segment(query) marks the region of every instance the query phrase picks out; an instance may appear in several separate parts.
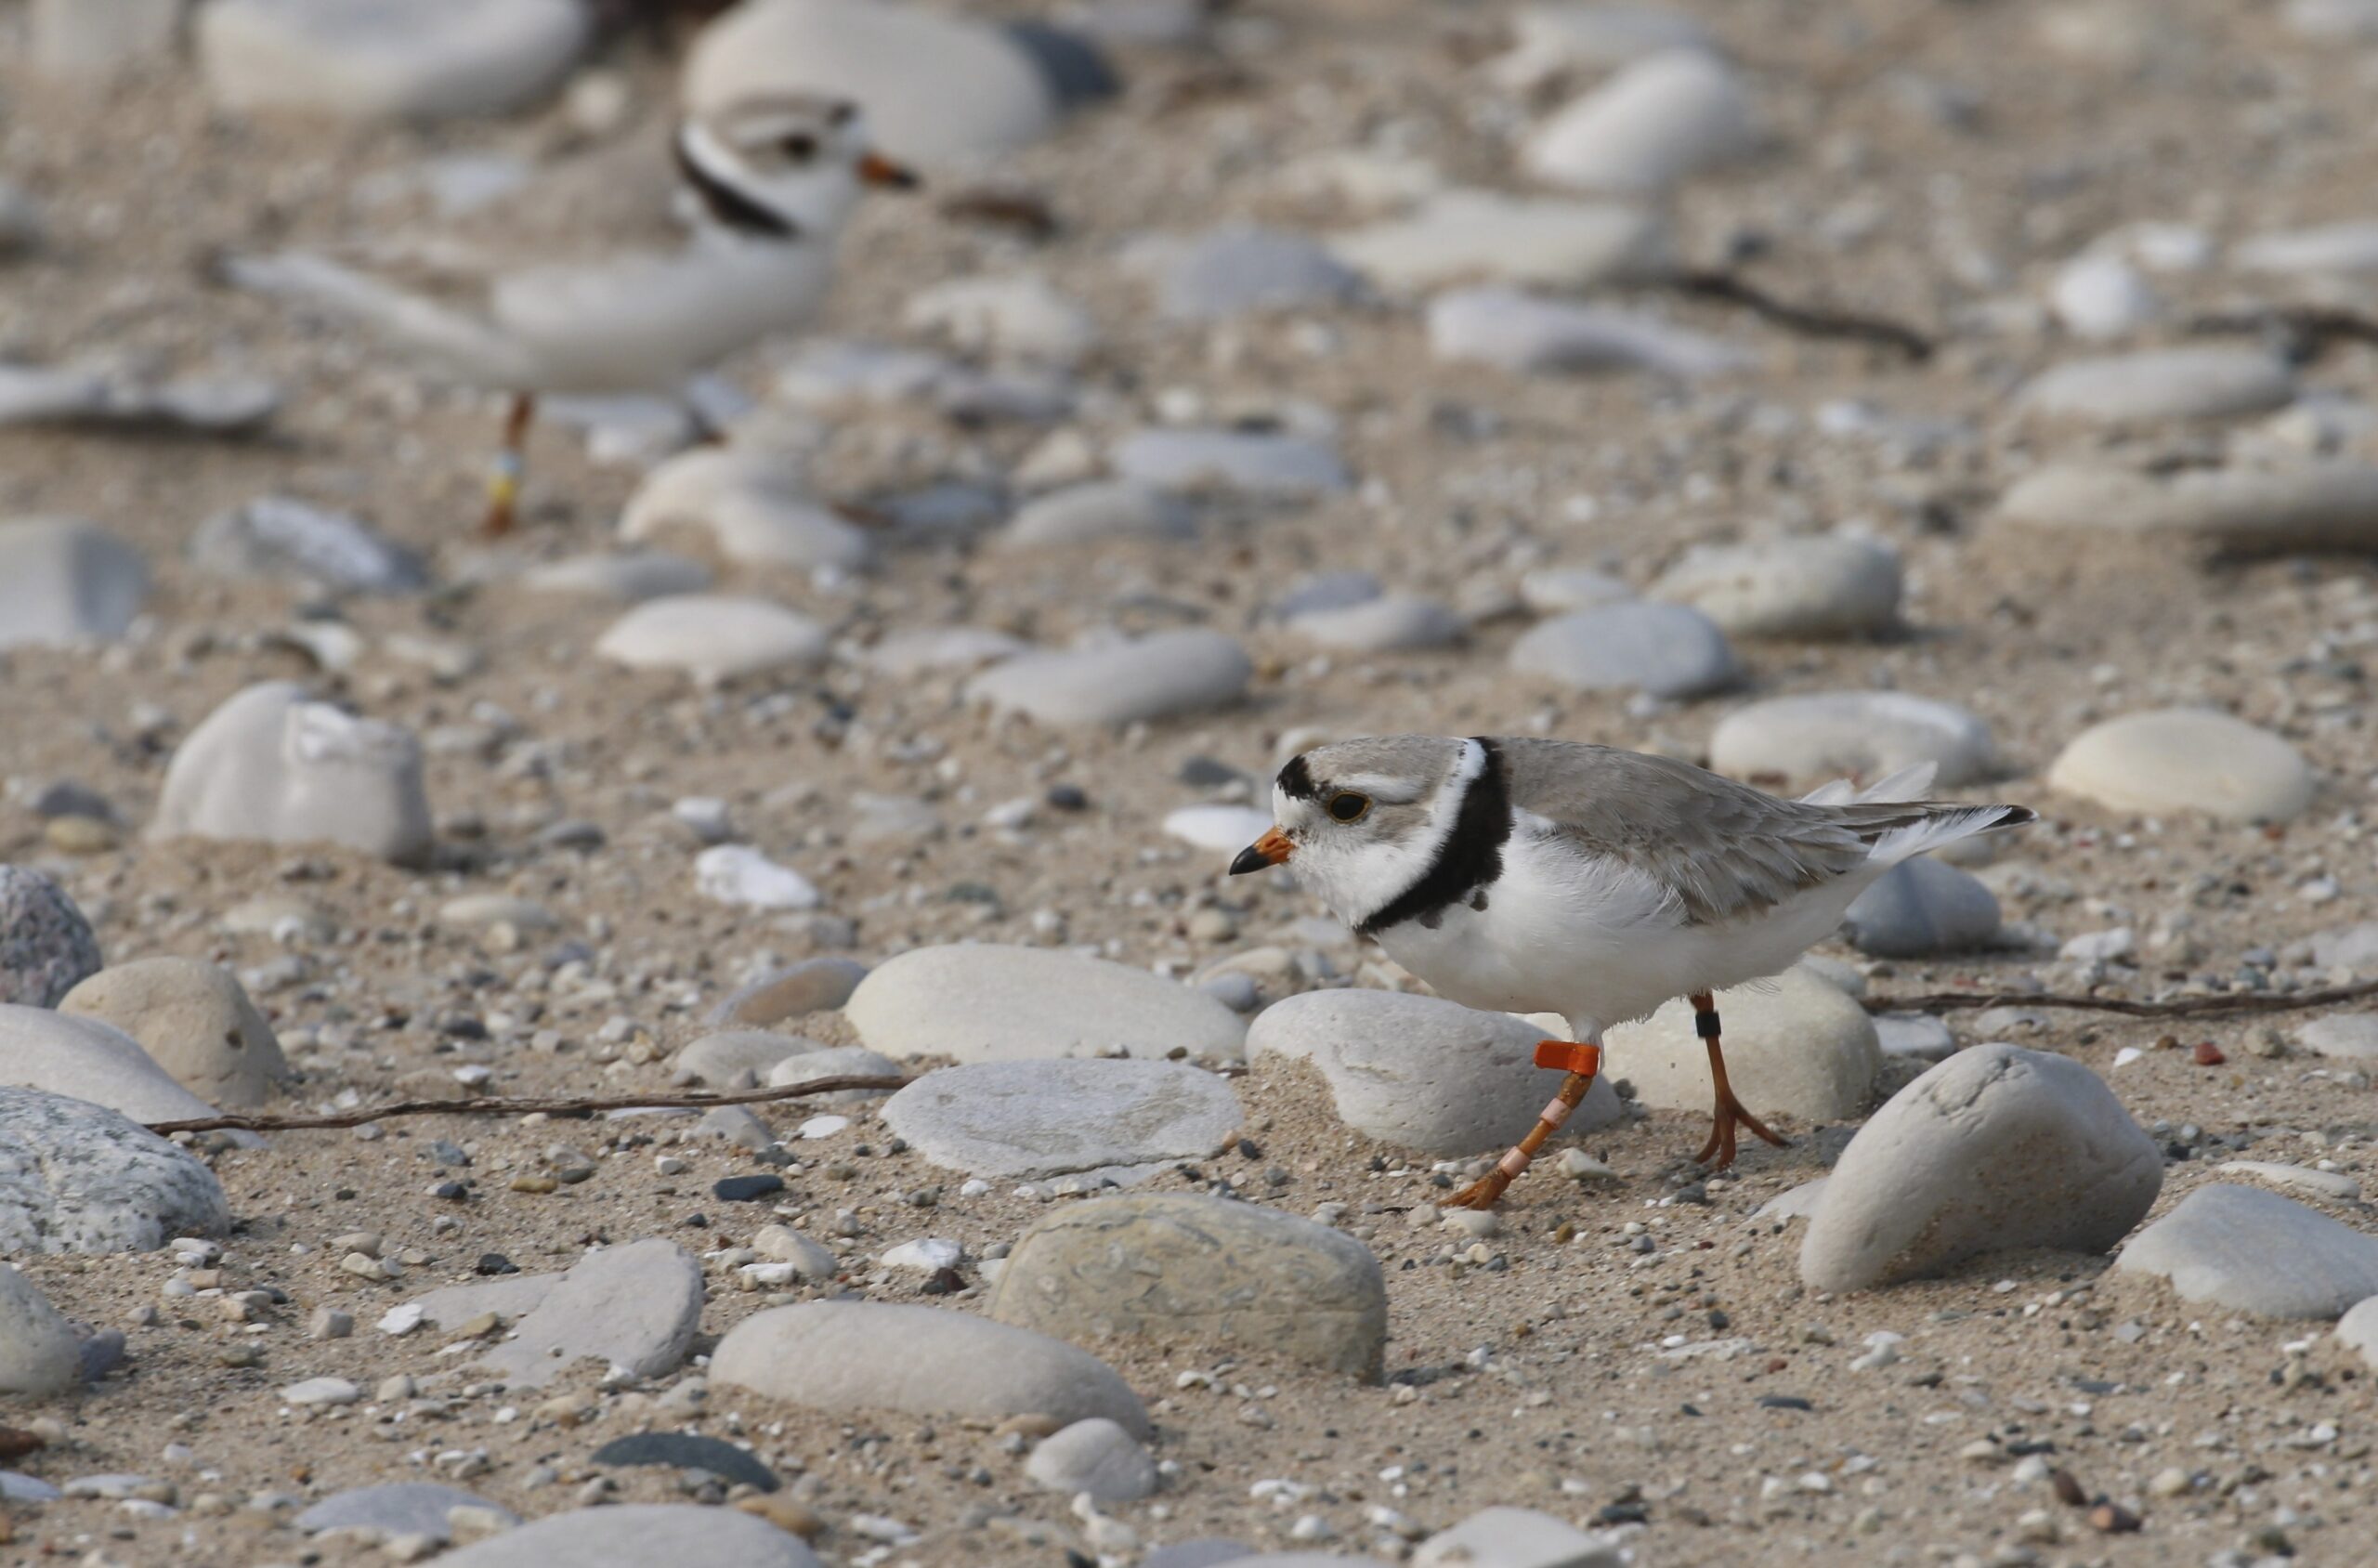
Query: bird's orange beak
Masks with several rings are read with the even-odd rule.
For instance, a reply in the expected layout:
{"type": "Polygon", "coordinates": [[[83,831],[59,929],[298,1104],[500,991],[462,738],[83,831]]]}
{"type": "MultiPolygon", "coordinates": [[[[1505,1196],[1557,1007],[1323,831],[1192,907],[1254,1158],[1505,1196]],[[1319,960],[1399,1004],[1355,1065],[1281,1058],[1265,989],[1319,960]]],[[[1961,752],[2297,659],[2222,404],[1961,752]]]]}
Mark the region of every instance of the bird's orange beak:
{"type": "Polygon", "coordinates": [[[861,157],[856,166],[858,176],[864,183],[883,188],[905,190],[916,189],[922,183],[920,178],[910,168],[871,150],[861,157]]]}
{"type": "Polygon", "coordinates": [[[1252,844],[1239,853],[1229,867],[1229,874],[1235,876],[1260,870],[1287,862],[1293,848],[1286,835],[1275,826],[1265,832],[1252,844]]]}

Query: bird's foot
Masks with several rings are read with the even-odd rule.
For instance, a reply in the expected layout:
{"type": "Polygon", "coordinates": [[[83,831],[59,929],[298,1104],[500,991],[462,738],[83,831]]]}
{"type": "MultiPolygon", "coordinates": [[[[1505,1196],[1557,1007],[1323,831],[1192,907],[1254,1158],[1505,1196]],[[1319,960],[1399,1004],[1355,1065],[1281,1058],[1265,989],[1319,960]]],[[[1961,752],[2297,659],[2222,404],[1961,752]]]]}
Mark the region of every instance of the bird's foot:
{"type": "Polygon", "coordinates": [[[1789,1146],[1789,1141],[1770,1130],[1744,1108],[1729,1090],[1720,1090],[1713,1112],[1713,1126],[1708,1140],[1694,1157],[1697,1163],[1711,1165],[1714,1171],[1730,1169],[1737,1156],[1737,1128],[1744,1128],[1768,1143],[1780,1147],[1789,1146]]]}
{"type": "Polygon", "coordinates": [[[1481,1210],[1492,1209],[1512,1180],[1512,1175],[1498,1165],[1484,1177],[1448,1199],[1443,1207],[1481,1210]]]}

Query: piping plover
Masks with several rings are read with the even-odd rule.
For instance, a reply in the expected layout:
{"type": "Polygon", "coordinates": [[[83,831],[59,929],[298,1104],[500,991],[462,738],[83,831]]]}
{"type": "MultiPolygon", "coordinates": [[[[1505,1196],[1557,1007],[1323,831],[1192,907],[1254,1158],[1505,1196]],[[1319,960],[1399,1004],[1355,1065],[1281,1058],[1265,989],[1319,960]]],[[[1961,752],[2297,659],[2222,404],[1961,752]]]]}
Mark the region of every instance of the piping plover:
{"type": "Polygon", "coordinates": [[[1667,758],[1548,738],[1404,737],[1348,740],[1306,751],[1279,770],[1274,788],[1275,825],[1231,863],[1235,876],[1287,862],[1336,916],[1446,998],[1474,1008],[1563,1016],[1575,1039],[1542,1042],[1535,1063],[1568,1074],[1535,1128],[1487,1176],[1451,1200],[1459,1207],[1490,1207],[1581,1101],[1600,1069],[1604,1027],[1643,1016],[1676,996],[1691,999],[1716,1090],[1712,1134],[1696,1158],[1731,1164],[1738,1126],[1774,1144],[1784,1142],[1745,1111],[1727,1082],[1713,991],[1778,973],[1836,929],[1855,895],[1897,862],[1972,835],[2036,819],[2025,806],[1922,802],[1933,769],[1913,767],[1858,793],[1843,782],[1790,802],[1667,758]]]}
{"type": "MultiPolygon", "coordinates": [[[[670,148],[680,197],[669,227],[577,237],[573,255],[516,222],[488,242],[384,244],[354,264],[310,253],[227,257],[221,266],[231,281],[362,321],[441,376],[513,394],[485,529],[495,534],[509,529],[536,395],[665,388],[763,335],[798,326],[813,313],[830,282],[838,238],[864,185],[910,188],[915,176],[871,148],[856,105],[803,93],[748,98],[675,125],[670,148]]],[[[623,214],[600,214],[615,230],[623,214]]]]}

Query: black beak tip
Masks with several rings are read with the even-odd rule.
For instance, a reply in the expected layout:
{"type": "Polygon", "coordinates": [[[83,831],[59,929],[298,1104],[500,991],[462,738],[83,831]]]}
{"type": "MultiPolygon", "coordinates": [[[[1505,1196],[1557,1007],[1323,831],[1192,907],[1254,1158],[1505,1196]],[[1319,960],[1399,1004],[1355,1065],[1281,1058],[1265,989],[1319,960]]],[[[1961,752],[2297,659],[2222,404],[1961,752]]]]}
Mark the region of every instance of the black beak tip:
{"type": "Polygon", "coordinates": [[[1230,865],[1228,874],[1235,876],[1242,875],[1268,869],[1274,863],[1257,848],[1251,845],[1238,853],[1230,865]]]}

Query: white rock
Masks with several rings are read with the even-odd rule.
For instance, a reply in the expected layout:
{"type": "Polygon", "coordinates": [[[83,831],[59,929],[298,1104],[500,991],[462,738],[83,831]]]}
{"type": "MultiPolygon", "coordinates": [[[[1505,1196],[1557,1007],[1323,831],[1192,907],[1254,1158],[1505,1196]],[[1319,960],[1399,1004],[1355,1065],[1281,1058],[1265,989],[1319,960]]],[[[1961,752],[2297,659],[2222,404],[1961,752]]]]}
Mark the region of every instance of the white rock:
{"type": "Polygon", "coordinates": [[[328,703],[312,701],[295,683],[270,682],[246,687],[216,709],[180,745],[168,766],[150,834],[159,840],[188,836],[287,843],[333,843],[396,864],[418,863],[431,848],[431,826],[419,747],[411,733],[393,724],[356,717],[328,703]]]}
{"type": "Polygon", "coordinates": [[[216,1107],[181,1086],[128,1035],[106,1022],[38,1008],[0,1004],[0,1085],[72,1097],[111,1109],[142,1123],[209,1117],[217,1114],[216,1107]]]}
{"type": "MultiPolygon", "coordinates": [[[[1882,1065],[1874,1025],[1859,1003],[1801,965],[1797,965],[1770,980],[1716,993],[1731,1089],[1754,1116],[1784,1115],[1807,1121],[1838,1121],[1862,1112],[1882,1065]]],[[[1707,1112],[1713,1100],[1705,1045],[1694,1032],[1692,1008],[1680,998],[1664,1005],[1647,1020],[1614,1026],[1606,1032],[1605,1073],[1632,1081],[1640,1103],[1659,1108],[1707,1112]]]]}
{"type": "Polygon", "coordinates": [[[1936,788],[1953,789],[1987,776],[1995,767],[1995,753],[1987,725],[1979,717],[1956,706],[1894,691],[1816,693],[1770,699],[1747,705],[1720,721],[1710,739],[1710,764],[1716,772],[1741,778],[1819,782],[1847,776],[1872,781],[1922,762],[1937,764],[1936,788]]]}
{"type": "Polygon", "coordinates": [[[1243,1114],[1229,1083],[1193,1065],[1161,1061],[985,1061],[926,1074],[897,1092],[883,1107],[884,1124],[934,1165],[992,1179],[1037,1181],[1059,1175],[1108,1172],[1129,1177],[1130,1169],[1209,1157],[1242,1123],[1243,1114]]]}
{"type": "Polygon", "coordinates": [[[797,1277],[813,1283],[833,1278],[841,1268],[832,1251],[812,1238],[782,1224],[770,1224],[753,1235],[751,1245],[764,1259],[791,1264],[797,1277]]]}
{"type": "Polygon", "coordinates": [[[1165,490],[1190,492],[1211,490],[1278,501],[1306,500],[1347,489],[1352,481],[1339,457],[1329,445],[1303,436],[1222,429],[1162,428],[1138,431],[1117,443],[1108,458],[1117,476],[1165,490]]]}
{"type": "Polygon", "coordinates": [[[2038,375],[2017,395],[2018,406],[2036,413],[2110,425],[2228,417],[2280,407],[2295,395],[2294,376],[2285,361],[2263,349],[2216,345],[2151,350],[2066,362],[2038,375]]]}
{"type": "Polygon", "coordinates": [[[2378,219],[2345,222],[2301,230],[2263,235],[2239,243],[2231,253],[2232,263],[2242,270],[2291,274],[2357,276],[2378,270],[2378,219]]]}
{"type": "Polygon", "coordinates": [[[1749,365],[1751,356],[1720,341],[1638,313],[1544,298],[1500,287],[1461,289],[1438,295],[1428,305],[1427,324],[1431,350],[1442,360],[1482,362],[1522,373],[1632,369],[1685,380],[1724,373],[1749,365]]]}
{"type": "Polygon", "coordinates": [[[1207,804],[1179,808],[1168,814],[1162,824],[1164,832],[1204,850],[1228,855],[1247,846],[1274,825],[1271,812],[1251,807],[1224,804],[1207,804]]]}
{"type": "Polygon", "coordinates": [[[1070,1424],[1039,1443],[1026,1462],[1026,1474],[1042,1487],[1067,1496],[1085,1495],[1099,1502],[1128,1502],[1141,1499],[1155,1492],[1157,1477],[1155,1463],[1132,1434],[1117,1422],[1103,1417],[1070,1424]]]}
{"type": "Polygon", "coordinates": [[[608,600],[632,605],[656,598],[701,593],[712,584],[711,569],[699,561],[662,552],[643,552],[575,555],[537,567],[523,574],[521,581],[529,591],[608,600]]]}
{"type": "Polygon", "coordinates": [[[2355,1304],[2378,1294],[2378,1239],[2280,1195],[2233,1184],[2216,1183],[2198,1188],[2170,1212],[2132,1239],[2116,1261],[2119,1271],[2167,1277],[2182,1299],[2236,1312],[2283,1319],[2335,1318],[2355,1304]]]}
{"type": "Polygon", "coordinates": [[[202,1100],[219,1105],[247,1107],[262,1104],[290,1074],[277,1037],[230,972],[212,963],[177,957],[154,957],[106,968],[81,982],[57,1004],[61,1014],[97,1019],[133,1039],[159,1066],[202,1100]]]}
{"type": "Polygon", "coordinates": [[[2234,822],[2280,822],[2295,817],[2309,804],[2317,789],[2315,775],[2294,748],[2275,735],[2222,713],[2193,710],[2164,710],[2126,715],[2097,725],[2069,743],[2046,774],[2049,787],[2123,813],[2196,812],[2234,822]]]}
{"type": "Polygon", "coordinates": [[[1431,195],[1415,213],[1338,235],[1329,242],[1339,257],[1383,287],[1407,293],[1470,281],[1582,288],[1603,283],[1657,279],[1674,268],[1667,227],[1652,212],[1621,203],[1520,198],[1491,190],[1461,189],[1431,195]]]}
{"type": "Polygon", "coordinates": [[[43,1395],[59,1392],[80,1381],[80,1346],[72,1326],[40,1291],[13,1268],[0,1262],[0,1392],[43,1395]]]}
{"type": "Polygon", "coordinates": [[[2312,1019],[2297,1026],[2294,1035],[2297,1043],[2319,1055],[2362,1061],[2378,1061],[2378,1012],[2327,1015],[2312,1019]]]}
{"type": "Polygon", "coordinates": [[[571,0],[213,0],[198,13],[196,42],[216,100],[236,110],[298,110],[359,120],[424,120],[499,113],[530,103],[555,86],[586,43],[592,26],[587,9],[571,0]]]}
{"type": "Polygon", "coordinates": [[[148,593],[149,573],[137,550],[89,523],[65,518],[32,518],[0,524],[0,649],[31,646],[68,646],[111,642],[122,636],[138,614],[148,593]]]}
{"type": "Polygon", "coordinates": [[[945,671],[970,672],[1026,651],[1030,646],[1010,634],[985,628],[955,626],[915,629],[890,634],[867,651],[867,663],[886,674],[905,679],[945,671]]]}
{"type": "Polygon", "coordinates": [[[327,1406],[356,1404],[361,1399],[363,1391],[357,1383],[342,1379],[320,1376],[281,1389],[280,1397],[286,1404],[301,1406],[327,1406]]]}
{"type": "Polygon", "coordinates": [[[1657,698],[1681,700],[1733,685],[1742,673],[1721,631],[1699,611],[1678,605],[1623,603],[1575,611],[1538,623],[1513,645],[1509,660],[1515,673],[1544,677],[1578,690],[1638,690],[1657,698]]]}
{"type": "Polygon", "coordinates": [[[587,1252],[577,1264],[559,1274],[512,1276],[438,1290],[405,1305],[418,1310],[418,1320],[451,1327],[484,1311],[518,1318],[510,1335],[485,1347],[476,1359],[519,1388],[540,1388],[583,1359],[597,1359],[639,1378],[660,1377],[683,1364],[699,1324],[703,1294],[699,1262],[666,1238],[649,1238],[587,1252]]]}
{"type": "Polygon", "coordinates": [[[15,1253],[150,1251],[163,1246],[171,1237],[221,1235],[229,1225],[229,1207],[217,1178],[197,1156],[146,1130],[125,1116],[85,1099],[20,1089],[0,1089],[0,1250],[15,1253]]]}
{"type": "Polygon", "coordinates": [[[1541,616],[1553,616],[1568,611],[1627,602],[1636,597],[1626,582],[1601,572],[1581,568],[1550,568],[1532,571],[1522,576],[1518,589],[1524,608],[1541,616]]]}
{"type": "Polygon", "coordinates": [[[750,845],[723,844],[703,851],[695,861],[696,891],[702,896],[731,906],[764,909],[813,909],[823,901],[817,888],[796,870],[774,862],[750,845]]]}
{"type": "Polygon", "coordinates": [[[1319,242],[1295,232],[1235,223],[1194,239],[1156,242],[1158,308],[1169,318],[1184,320],[1213,320],[1256,312],[1325,308],[1352,299],[1361,289],[1358,277],[1319,242]]]}
{"type": "MultiPolygon", "coordinates": [[[[1369,989],[1327,989],[1288,997],[1259,1013],[1248,1032],[1249,1061],[1271,1058],[1311,1061],[1327,1083],[1339,1118],[1369,1137],[1429,1154],[1466,1156],[1499,1152],[1527,1130],[1560,1081],[1559,1076],[1534,1066],[1534,1052],[1545,1031],[1513,1015],[1471,1010],[1439,999],[1369,989]]],[[[1608,1078],[1598,1078],[1566,1125],[1569,1135],[1594,1130],[1622,1119],[1624,1111],[1608,1078]]]]}
{"type": "Polygon", "coordinates": [[[1623,1549],[1623,1538],[1615,1534],[1589,1535],[1551,1515],[1530,1509],[1502,1506],[1488,1508],[1422,1541],[1411,1559],[1415,1568],[1624,1568],[1630,1555],[1623,1549]]]}
{"type": "Polygon", "coordinates": [[[1903,1088],[1858,1131],[1836,1162],[1799,1252],[1800,1278],[1812,1288],[1841,1292],[1946,1272],[1976,1254],[2009,1248],[2042,1248],[2093,1253],[2108,1250],[2148,1213],[2162,1187],[2162,1152],[2099,1078],[2066,1057],[1994,1043],[1959,1052],[1903,1088]]]}
{"type": "Polygon", "coordinates": [[[755,1080],[764,1080],[774,1067],[785,1059],[822,1049],[813,1040],[760,1028],[729,1028],[703,1035],[686,1045],[673,1061],[675,1069],[708,1086],[729,1086],[740,1080],[747,1073],[755,1080]]]}
{"type": "Polygon", "coordinates": [[[673,526],[690,526],[706,531],[722,555],[739,564],[812,569],[819,567],[854,569],[871,558],[869,536],[806,495],[796,464],[779,455],[730,446],[696,449],[665,461],[647,476],[628,503],[621,523],[621,538],[634,543],[657,541],[673,526]]]}
{"type": "Polygon", "coordinates": [[[2096,342],[2122,338],[2138,331],[2157,317],[2161,303],[2132,263],[2117,255],[2091,254],[2077,257],[2058,270],[2050,287],[2050,305],[2060,323],[2076,336],[2096,342]]]}
{"type": "Polygon", "coordinates": [[[1040,496],[1019,507],[998,538],[1002,545],[1017,548],[1054,546],[1078,547],[1110,539],[1137,538],[1167,540],[1186,538],[1194,532],[1194,515],[1181,498],[1143,484],[1129,481],[1098,480],[1080,483],[1040,496]]]}
{"type": "Polygon", "coordinates": [[[429,585],[428,571],[417,554],[391,541],[359,518],[285,497],[268,495],[209,516],[190,537],[191,559],[213,573],[238,578],[288,578],[339,592],[390,595],[414,594],[429,585]]]}
{"type": "Polygon", "coordinates": [[[678,670],[711,686],[780,669],[810,670],[824,660],[830,645],[826,631],[810,619],[766,600],[714,595],[688,595],[652,599],[631,609],[601,635],[595,652],[629,668],[678,670]]]}
{"type": "Polygon", "coordinates": [[[420,1536],[440,1545],[452,1538],[451,1513],[458,1509],[483,1509],[506,1525],[517,1525],[518,1518],[508,1509],[462,1489],[433,1482],[400,1482],[348,1489],[320,1499],[297,1515],[293,1522],[300,1530],[312,1535],[342,1530],[376,1531],[387,1537],[420,1536]]]}
{"type": "Polygon", "coordinates": [[[1196,1055],[1237,1058],[1243,1052],[1246,1023],[1209,995],[1148,973],[1057,949],[982,944],[933,946],[903,952],[872,970],[852,996],[844,1013],[867,1046],[898,1061],[913,1053],[950,1056],[960,1062],[1025,1060],[1102,1054],[1117,1048],[1133,1056],[1163,1057],[1177,1047],[1196,1055]]]}
{"type": "Polygon", "coordinates": [[[2086,464],[2055,464],[2028,475],[2004,493],[1993,516],[2006,523],[2104,534],[2127,548],[2136,535],[2168,535],[2181,542],[2243,555],[2327,550],[2367,551],[2378,546],[2378,464],[2342,460],[2307,462],[2290,467],[2192,469],[2164,475],[2086,464]]]}
{"type": "Polygon", "coordinates": [[[1498,84],[1513,90],[1528,90],[1572,68],[1621,66],[1650,55],[1678,48],[1710,46],[1713,42],[1698,21],[1681,12],[1643,5],[1584,3],[1579,0],[1543,0],[1522,7],[1512,20],[1515,47],[1488,67],[1498,84]]]}
{"type": "Polygon", "coordinates": [[[1130,642],[1016,656],[974,677],[966,687],[971,699],[1053,725],[1115,725],[1159,719],[1222,706],[1238,699],[1253,675],[1253,665],[1235,639],[1212,631],[1183,630],[1159,633],[1130,642]]]}
{"type": "MultiPolygon", "coordinates": [[[[881,1077],[897,1079],[903,1076],[898,1064],[877,1052],[856,1046],[843,1046],[794,1053],[778,1060],[768,1071],[766,1081],[772,1087],[789,1087],[830,1078],[881,1077]]],[[[893,1091],[886,1090],[849,1089],[808,1096],[800,1103],[804,1105],[846,1104],[878,1099],[893,1091]]]]}
{"type": "Polygon", "coordinates": [[[1897,627],[1903,576],[1897,553],[1882,544],[1843,536],[1791,538],[1728,546],[1695,546],[1666,570],[1648,590],[1653,597],[1687,604],[1701,611],[1730,635],[1822,638],[1878,634],[1897,627]]]}
{"type": "Polygon", "coordinates": [[[886,1267],[931,1273],[944,1269],[954,1269],[965,1255],[960,1243],[943,1238],[926,1237],[898,1245],[884,1252],[879,1261],[886,1267]]]}
{"type": "Polygon", "coordinates": [[[904,311],[904,323],[912,331],[936,333],[964,352],[1011,357],[1061,368],[1076,365],[1097,346],[1100,333],[1086,310],[1039,276],[960,278],[933,285],[910,298],[904,311]]]}
{"type": "Polygon", "coordinates": [[[1756,147],[1757,138],[1747,94],[1725,63],[1697,48],[1664,50],[1630,64],[1557,113],[1530,137],[1523,159],[1531,174],[1554,183],[1588,189],[1656,192],[1693,175],[1742,158],[1756,147]]]}
{"type": "Polygon", "coordinates": [[[1352,606],[1317,609],[1290,618],[1286,624],[1296,634],[1322,647],[1357,652],[1404,651],[1441,647],[1459,637],[1466,629],[1459,616],[1449,607],[1431,597],[1392,593],[1352,606]]]}
{"type": "Polygon", "coordinates": [[[440,1568],[819,1568],[819,1560],[801,1539],[759,1517],[730,1508],[673,1504],[632,1504],[583,1509],[554,1514],[484,1538],[438,1557],[440,1568]]]}
{"type": "Polygon", "coordinates": [[[1999,900],[1990,888],[1971,874],[1925,856],[1895,865],[1857,896],[1845,915],[1859,950],[1877,956],[1913,958],[1974,950],[1989,944],[2001,927],[1999,900]]]}

